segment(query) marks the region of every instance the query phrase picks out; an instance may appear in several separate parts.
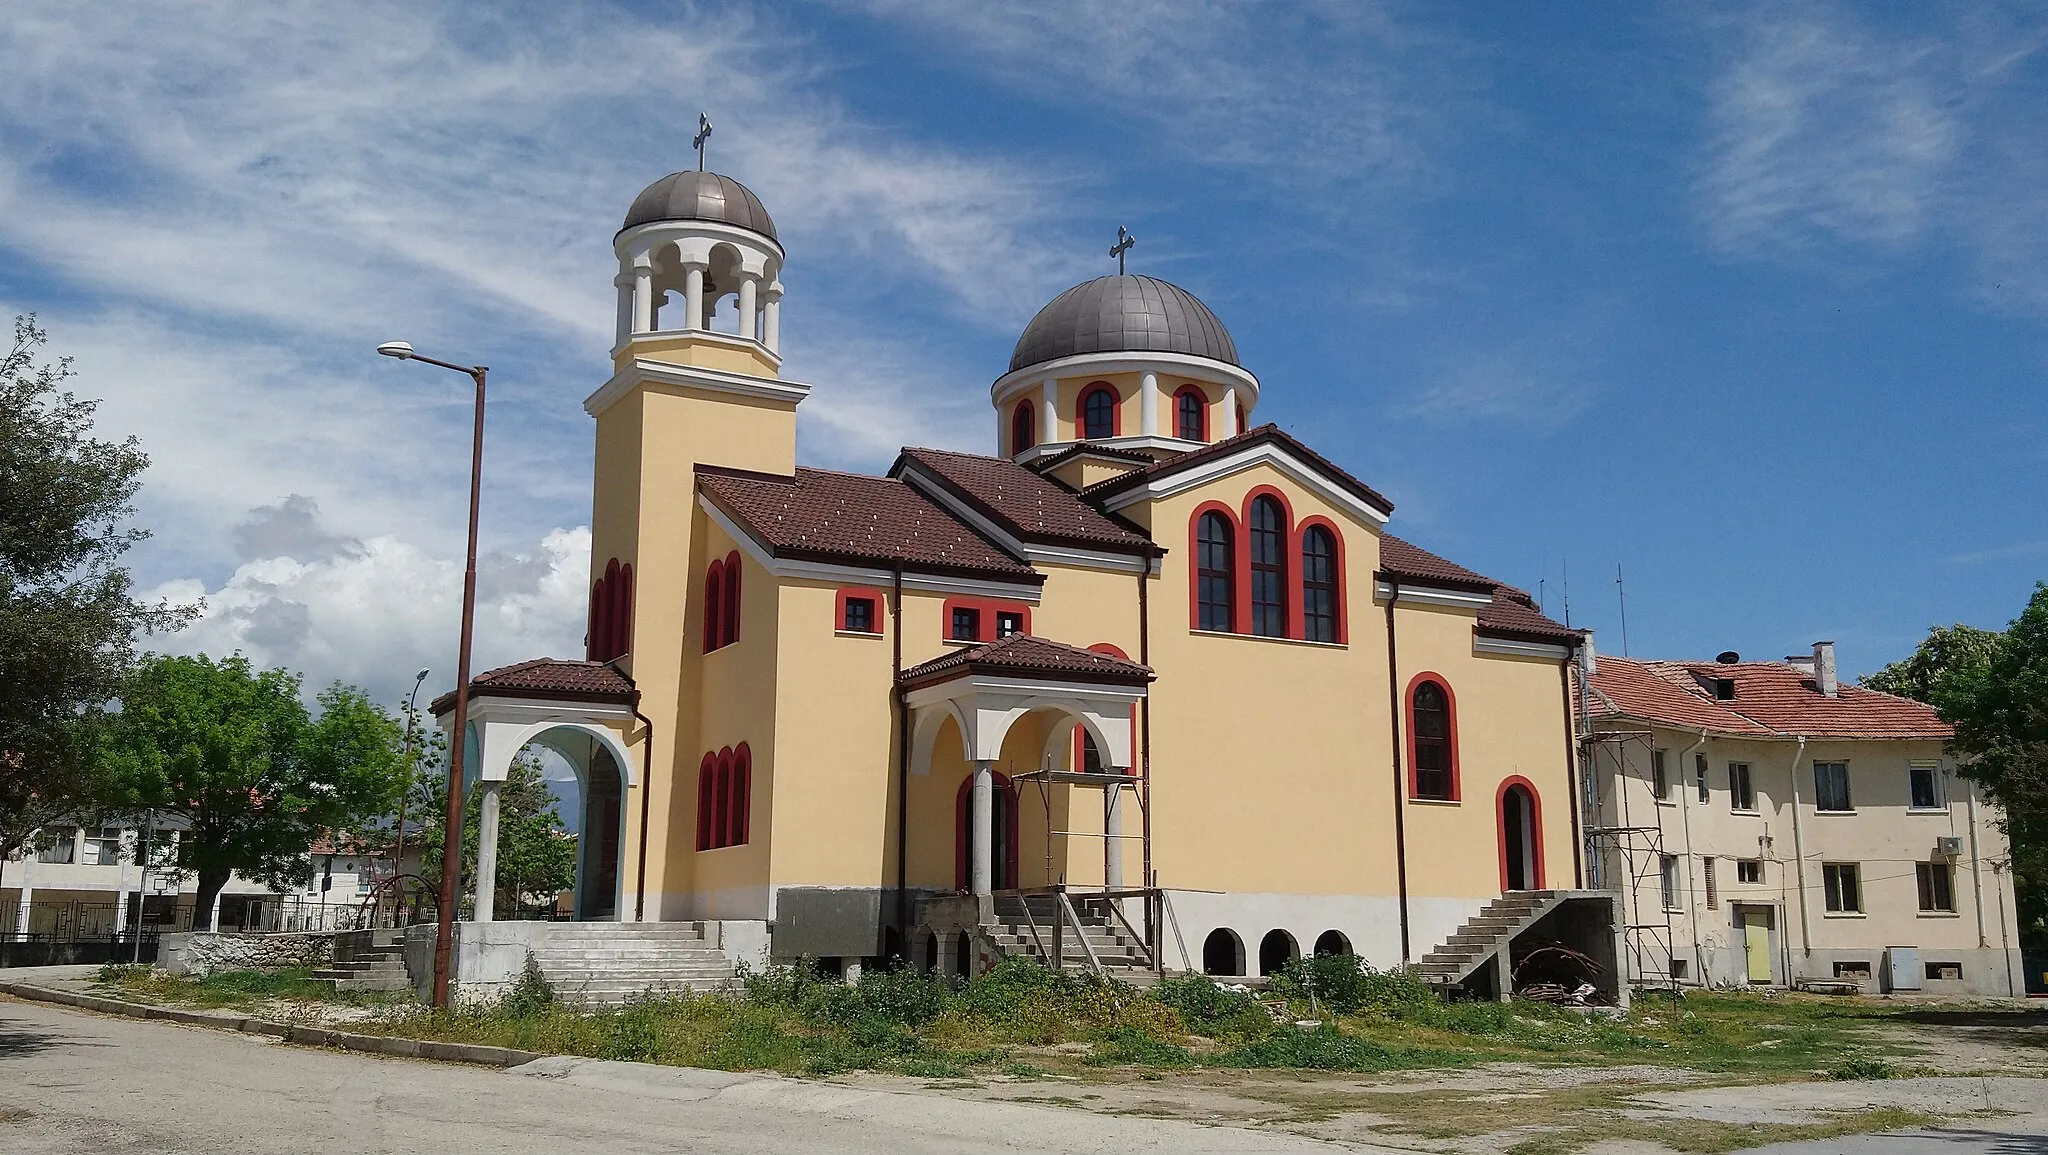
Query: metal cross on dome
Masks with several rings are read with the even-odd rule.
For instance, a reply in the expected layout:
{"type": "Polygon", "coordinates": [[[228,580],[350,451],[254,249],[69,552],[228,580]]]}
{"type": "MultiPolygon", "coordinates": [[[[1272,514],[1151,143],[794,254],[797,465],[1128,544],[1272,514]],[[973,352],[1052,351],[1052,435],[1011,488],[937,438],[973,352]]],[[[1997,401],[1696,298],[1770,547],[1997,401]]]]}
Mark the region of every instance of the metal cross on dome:
{"type": "Polygon", "coordinates": [[[1120,225],[1118,229],[1118,242],[1110,248],[1109,254],[1117,258],[1119,265],[1119,276],[1125,273],[1125,255],[1136,243],[1135,235],[1129,234],[1125,226],[1120,225]]]}
{"type": "Polygon", "coordinates": [[[706,145],[713,130],[713,126],[706,113],[700,111],[700,117],[699,130],[692,140],[693,148],[698,152],[699,172],[705,171],[705,161],[706,145]]]}

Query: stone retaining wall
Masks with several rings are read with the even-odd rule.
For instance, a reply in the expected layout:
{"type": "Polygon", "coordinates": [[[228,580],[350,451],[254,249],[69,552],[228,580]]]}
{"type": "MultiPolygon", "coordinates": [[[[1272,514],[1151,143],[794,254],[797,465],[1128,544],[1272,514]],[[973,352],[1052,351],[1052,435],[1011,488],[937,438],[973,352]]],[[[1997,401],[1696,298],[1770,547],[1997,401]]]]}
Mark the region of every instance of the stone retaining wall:
{"type": "Polygon", "coordinates": [[[172,974],[203,977],[218,970],[272,970],[296,967],[323,967],[333,960],[337,932],[239,933],[194,931],[163,934],[161,941],[160,963],[172,974]]]}

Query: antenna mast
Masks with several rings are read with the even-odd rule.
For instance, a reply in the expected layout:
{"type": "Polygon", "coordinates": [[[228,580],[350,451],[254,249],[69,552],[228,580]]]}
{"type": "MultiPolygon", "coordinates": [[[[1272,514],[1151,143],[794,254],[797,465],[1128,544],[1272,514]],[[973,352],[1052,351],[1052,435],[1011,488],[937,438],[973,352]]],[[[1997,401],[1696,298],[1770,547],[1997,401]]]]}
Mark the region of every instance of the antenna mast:
{"type": "Polygon", "coordinates": [[[1626,610],[1625,588],[1621,563],[1617,563],[1616,567],[1617,573],[1616,585],[1620,611],[1620,624],[1623,656],[1630,656],[1626,610]]]}

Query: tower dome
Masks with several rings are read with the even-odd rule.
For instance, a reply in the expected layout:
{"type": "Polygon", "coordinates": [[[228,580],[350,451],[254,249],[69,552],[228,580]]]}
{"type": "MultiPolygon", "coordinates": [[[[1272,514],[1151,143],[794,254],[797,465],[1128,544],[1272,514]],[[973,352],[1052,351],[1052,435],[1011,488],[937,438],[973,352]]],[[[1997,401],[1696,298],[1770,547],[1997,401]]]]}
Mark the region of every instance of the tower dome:
{"type": "Polygon", "coordinates": [[[747,229],[779,242],[775,226],[758,196],[735,179],[713,172],[683,171],[666,175],[645,188],[634,200],[624,220],[622,231],[639,225],[665,221],[712,221],[747,229]]]}
{"type": "Polygon", "coordinates": [[[1168,282],[1144,275],[1120,274],[1096,278],[1066,290],[1041,309],[1020,336],[1009,367],[1012,371],[1070,356],[1094,353],[1178,353],[1238,365],[1237,353],[1229,333],[1211,310],[1192,294],[1168,282]]]}

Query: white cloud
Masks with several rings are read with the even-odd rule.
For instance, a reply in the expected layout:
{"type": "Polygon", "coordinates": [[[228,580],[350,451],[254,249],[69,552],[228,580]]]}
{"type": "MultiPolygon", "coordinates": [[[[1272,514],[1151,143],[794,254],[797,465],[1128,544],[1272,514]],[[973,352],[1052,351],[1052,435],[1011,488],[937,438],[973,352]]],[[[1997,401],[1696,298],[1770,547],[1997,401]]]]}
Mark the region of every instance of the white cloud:
{"type": "Polygon", "coordinates": [[[1597,392],[1592,382],[1574,370],[1542,364],[1542,360],[1523,353],[1477,352],[1445,357],[1433,379],[1397,408],[1396,415],[1431,422],[1481,421],[1548,429],[1566,425],[1589,405],[1597,392]]]}

